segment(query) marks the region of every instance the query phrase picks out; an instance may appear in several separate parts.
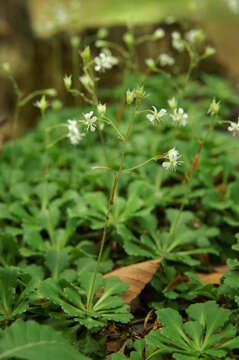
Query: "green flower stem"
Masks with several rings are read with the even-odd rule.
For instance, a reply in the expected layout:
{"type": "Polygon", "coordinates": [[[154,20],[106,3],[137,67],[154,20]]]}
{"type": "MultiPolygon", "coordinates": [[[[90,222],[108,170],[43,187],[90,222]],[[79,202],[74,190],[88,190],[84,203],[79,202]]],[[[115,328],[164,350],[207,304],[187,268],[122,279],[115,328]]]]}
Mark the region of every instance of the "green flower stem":
{"type": "Polygon", "coordinates": [[[48,91],[52,89],[43,89],[41,90],[37,90],[28,95],[20,101],[19,105],[21,106],[19,107],[22,107],[26,105],[36,97],[39,96],[43,95],[47,95],[48,91]]]}
{"type": "Polygon", "coordinates": [[[56,140],[51,143],[48,143],[47,145],[47,149],[50,149],[51,148],[59,142],[66,138],[66,134],[64,134],[62,135],[56,139],[56,140]]]}
{"type": "Polygon", "coordinates": [[[164,157],[160,155],[157,155],[153,157],[133,167],[122,170],[125,172],[129,172],[140,168],[153,161],[156,161],[160,159],[163,159],[164,157]]]}
{"type": "Polygon", "coordinates": [[[137,111],[137,106],[135,106],[132,113],[126,133],[123,144],[121,153],[119,170],[114,175],[113,185],[112,188],[109,200],[107,213],[106,214],[105,221],[102,238],[101,240],[99,253],[98,255],[96,267],[93,277],[92,281],[87,298],[87,310],[90,310],[92,307],[96,281],[97,274],[98,274],[101,261],[104,247],[106,240],[107,233],[109,222],[111,210],[114,204],[115,195],[120,177],[123,171],[123,165],[126,153],[127,143],[130,136],[133,125],[136,117],[137,111]]]}
{"type": "MultiPolygon", "coordinates": [[[[13,135],[14,147],[12,151],[12,169],[16,168],[16,161],[17,157],[16,148],[16,134],[19,121],[20,106],[21,94],[20,90],[16,81],[11,72],[9,72],[8,75],[8,77],[13,86],[14,91],[16,98],[16,103],[13,118],[13,135]]],[[[12,183],[13,181],[13,172],[12,170],[11,181],[12,183]]]]}
{"type": "Polygon", "coordinates": [[[111,119],[105,116],[104,115],[102,119],[106,121],[106,123],[112,127],[116,132],[118,136],[119,136],[122,141],[124,141],[124,136],[123,136],[118,128],[111,119]]]}
{"type": "Polygon", "coordinates": [[[62,88],[61,83],[62,85],[61,81],[63,72],[62,69],[62,52],[60,40],[59,36],[55,35],[53,38],[52,43],[53,50],[53,54],[54,78],[55,85],[56,89],[60,91],[60,93],[62,88]]]}
{"type": "MultiPolygon", "coordinates": [[[[73,79],[73,84],[74,88],[77,88],[78,84],[79,75],[80,63],[78,54],[79,52],[79,46],[72,46],[72,61],[73,79]]],[[[77,107],[78,103],[77,98],[75,98],[75,104],[77,107]]]]}
{"type": "MultiPolygon", "coordinates": [[[[47,209],[48,205],[48,184],[49,166],[48,147],[49,137],[49,133],[48,129],[46,129],[44,135],[44,147],[45,153],[44,176],[45,180],[44,191],[44,195],[42,203],[42,209],[47,209]]],[[[44,117],[43,113],[42,116],[43,117],[44,117]]]]}

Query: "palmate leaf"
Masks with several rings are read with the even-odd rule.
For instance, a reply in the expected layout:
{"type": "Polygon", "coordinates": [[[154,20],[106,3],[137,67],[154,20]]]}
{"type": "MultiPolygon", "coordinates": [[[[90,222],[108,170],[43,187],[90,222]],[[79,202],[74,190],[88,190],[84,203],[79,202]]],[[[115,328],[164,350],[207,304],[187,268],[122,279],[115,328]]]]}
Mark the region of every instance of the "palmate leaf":
{"type": "Polygon", "coordinates": [[[194,218],[194,213],[187,211],[183,211],[180,215],[179,210],[171,209],[167,209],[167,218],[172,227],[168,230],[163,229],[163,230],[159,232],[155,229],[147,229],[149,234],[140,236],[140,239],[126,231],[122,226],[119,230],[121,236],[125,238],[124,245],[125,251],[130,255],[137,256],[141,256],[149,258],[157,258],[162,257],[174,261],[180,261],[190,265],[195,265],[199,263],[199,261],[193,257],[196,255],[211,253],[217,253],[215,249],[210,244],[209,239],[219,234],[217,228],[210,228],[205,225],[201,225],[200,229],[196,229],[192,228],[191,223],[194,218]],[[170,231],[174,226],[176,224],[173,232],[170,231]]]}
{"type": "Polygon", "coordinates": [[[50,360],[54,359],[63,360],[86,360],[88,358],[81,354],[72,346],[67,342],[61,334],[50,327],[45,325],[41,325],[33,321],[24,322],[20,320],[18,320],[4,331],[0,340],[0,359],[17,358],[31,360],[43,360],[41,359],[50,360]]]}
{"type": "Polygon", "coordinates": [[[239,336],[235,337],[236,333],[236,329],[232,324],[228,324],[231,311],[226,309],[220,308],[215,301],[209,301],[204,303],[192,304],[187,311],[189,321],[183,323],[181,315],[176,310],[168,308],[161,309],[157,311],[158,320],[162,323],[163,327],[159,330],[153,330],[146,336],[145,340],[147,345],[154,347],[154,351],[160,353],[168,353],[173,354],[174,359],[208,359],[208,357],[216,357],[221,358],[227,355],[228,350],[233,350],[239,348],[239,336]]]}
{"type": "Polygon", "coordinates": [[[80,275],[80,287],[73,286],[64,281],[57,282],[52,279],[49,279],[43,282],[40,287],[40,291],[43,297],[49,300],[56,305],[60,306],[67,316],[73,318],[81,324],[89,329],[102,327],[110,320],[123,323],[127,323],[133,316],[129,313],[129,307],[124,302],[119,295],[128,290],[128,285],[123,283],[117,278],[110,277],[104,280],[101,275],[98,274],[96,280],[93,303],[91,307],[87,307],[87,300],[89,296],[89,292],[93,277],[93,274],[86,271],[80,275]],[[103,286],[104,290],[100,297],[96,295],[103,286]]]}
{"type": "Polygon", "coordinates": [[[31,282],[31,277],[23,272],[19,269],[14,267],[8,267],[4,268],[0,268],[0,320],[8,319],[8,320],[12,319],[18,315],[24,313],[27,309],[31,301],[31,297],[33,289],[33,285],[31,282]]]}

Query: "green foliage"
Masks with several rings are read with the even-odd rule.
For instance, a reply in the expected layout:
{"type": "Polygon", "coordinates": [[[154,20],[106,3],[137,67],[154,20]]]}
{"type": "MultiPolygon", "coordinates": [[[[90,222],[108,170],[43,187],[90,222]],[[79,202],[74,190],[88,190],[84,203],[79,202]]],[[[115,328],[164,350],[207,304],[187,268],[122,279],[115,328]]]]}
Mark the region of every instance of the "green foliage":
{"type": "Polygon", "coordinates": [[[41,325],[33,321],[24,322],[19,320],[14,323],[1,334],[0,343],[0,359],[5,359],[16,358],[32,360],[52,359],[54,358],[68,360],[87,360],[87,357],[81,354],[72,346],[67,342],[61,334],[50,327],[45,325],[41,325]]]}
{"type": "Polygon", "coordinates": [[[167,229],[159,232],[155,229],[153,229],[152,222],[149,223],[148,231],[150,235],[145,235],[141,236],[140,241],[135,237],[130,238],[125,236],[125,240],[124,248],[129,255],[143,256],[151,258],[155,258],[162,257],[169,260],[182,261],[189,265],[194,265],[199,262],[191,256],[206,253],[217,253],[210,245],[209,238],[217,235],[219,231],[215,228],[209,228],[205,225],[201,225],[200,229],[195,229],[189,224],[192,223],[194,218],[194,213],[187,211],[179,212],[178,210],[172,209],[167,209],[166,216],[170,226],[168,231],[167,229]]]}
{"type": "Polygon", "coordinates": [[[174,359],[180,360],[185,359],[192,360],[200,359],[223,358],[227,355],[229,350],[233,350],[239,348],[239,337],[235,337],[236,329],[233,325],[229,323],[229,318],[231,314],[231,310],[220,308],[215,301],[209,301],[207,302],[190,305],[186,311],[188,315],[189,320],[184,323],[182,317],[176,310],[169,308],[161,309],[157,311],[158,320],[162,323],[162,329],[152,331],[146,336],[145,341],[147,345],[154,348],[149,358],[157,358],[156,354],[172,354],[174,359]]]}
{"type": "MultiPolygon", "coordinates": [[[[238,140],[224,131],[232,117],[232,108],[238,105],[238,95],[227,81],[216,76],[194,73],[193,79],[188,76],[205,54],[205,45],[201,31],[196,31],[198,42],[192,44],[182,35],[184,47],[191,61],[188,74],[179,74],[180,63],[168,72],[156,66],[156,74],[144,76],[136,71],[137,63],[130,58],[136,53],[134,48],[136,37],[130,28],[123,37],[126,50],[119,47],[122,57],[118,65],[126,64],[122,83],[111,88],[95,87],[100,75],[94,69],[93,48],[81,49],[78,43],[83,65],[82,76],[92,76],[92,82],[78,90],[72,88],[78,79],[68,77],[67,91],[86,100],[87,106],[79,102],[79,108],[63,108],[57,111],[46,111],[52,104],[43,97],[40,109],[43,116],[37,127],[20,139],[4,144],[0,160],[0,323],[1,327],[0,358],[53,359],[85,359],[77,350],[96,359],[104,359],[114,351],[120,351],[112,356],[112,360],[136,360],[147,359],[164,360],[172,357],[179,360],[216,359],[234,356],[234,350],[238,348],[239,263],[235,255],[239,248],[234,240],[239,224],[239,211],[238,140]],[[162,258],[158,271],[130,310],[121,297],[129,288],[117,278],[102,276],[116,267],[162,258]],[[201,283],[196,272],[210,273],[219,265],[224,265],[227,259],[230,270],[223,277],[221,286],[201,283]],[[188,126],[178,125],[169,101],[172,97],[188,116],[188,126]],[[68,119],[76,119],[80,131],[84,132],[77,146],[72,146],[68,119]],[[167,171],[163,160],[169,160],[168,149],[179,155],[177,171],[167,171]],[[213,116],[207,112],[213,97],[214,103],[220,103],[220,112],[213,116]],[[93,112],[97,119],[94,123],[98,130],[85,123],[85,114],[93,112]],[[152,120],[152,105],[158,110],[167,109],[167,115],[152,120]],[[127,89],[132,96],[124,103],[127,89]],[[98,103],[106,117],[99,114],[98,103]]],[[[33,99],[37,93],[25,97],[13,80],[17,100],[16,117],[24,103],[33,99]]],[[[143,281],[140,273],[126,276],[136,286],[143,281]]],[[[105,38],[99,47],[111,46],[105,38]]],[[[147,39],[156,41],[154,32],[147,39]]],[[[138,40],[141,45],[145,41],[144,37],[138,40]]],[[[44,91],[40,94],[50,96],[44,91]]]]}
{"type": "Polygon", "coordinates": [[[129,308],[119,296],[119,295],[128,290],[128,285],[121,282],[119,278],[111,277],[104,279],[98,273],[93,296],[94,294],[93,304],[88,305],[91,285],[94,274],[90,272],[84,271],[79,277],[79,287],[73,286],[65,282],[56,283],[53,279],[49,279],[43,282],[40,287],[40,291],[43,297],[50,300],[53,304],[60,306],[67,316],[73,319],[89,329],[99,328],[105,326],[109,320],[124,323],[129,322],[132,316],[129,312],[129,308]],[[97,291],[101,291],[102,286],[104,290],[101,296],[97,295],[97,291]]]}

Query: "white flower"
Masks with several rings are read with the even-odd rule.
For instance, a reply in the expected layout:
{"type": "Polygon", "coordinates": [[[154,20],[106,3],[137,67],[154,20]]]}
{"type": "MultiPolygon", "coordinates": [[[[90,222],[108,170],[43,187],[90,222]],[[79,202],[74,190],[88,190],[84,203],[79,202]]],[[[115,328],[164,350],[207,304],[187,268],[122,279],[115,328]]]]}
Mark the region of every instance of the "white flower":
{"type": "Polygon", "coordinates": [[[168,100],[169,107],[173,110],[176,109],[177,105],[177,99],[174,97],[168,100]]]}
{"type": "Polygon", "coordinates": [[[181,108],[176,109],[178,108],[174,109],[173,114],[170,115],[172,119],[175,123],[179,125],[184,126],[187,124],[188,114],[184,112],[185,111],[181,108]]]}
{"type": "Polygon", "coordinates": [[[180,52],[182,52],[184,49],[184,43],[180,33],[175,31],[175,32],[172,33],[172,46],[177,50],[180,52]]]}
{"type": "Polygon", "coordinates": [[[95,116],[94,115],[93,111],[90,111],[90,112],[83,115],[84,116],[84,120],[82,121],[87,127],[87,131],[95,132],[94,131],[96,130],[96,125],[97,117],[95,116]]]}
{"type": "Polygon", "coordinates": [[[151,113],[147,114],[147,116],[146,116],[149,121],[154,124],[155,122],[160,121],[160,119],[166,115],[167,111],[168,110],[163,109],[162,108],[159,112],[155,106],[153,106],[153,111],[152,109],[151,113]]]}
{"type": "Polygon", "coordinates": [[[182,164],[182,162],[183,161],[179,160],[181,156],[178,151],[174,148],[171,148],[164,157],[167,161],[164,161],[162,164],[163,167],[167,170],[176,170],[176,168],[177,166],[182,164]]]}
{"type": "Polygon", "coordinates": [[[238,117],[238,121],[237,123],[233,122],[230,122],[230,126],[228,127],[228,131],[232,132],[233,137],[234,136],[239,135],[239,119],[238,117]]]}
{"type": "Polygon", "coordinates": [[[108,50],[104,50],[104,52],[101,52],[95,59],[95,71],[99,72],[103,72],[108,69],[111,69],[114,65],[118,64],[118,60],[116,57],[112,56],[111,52],[108,50]]]}
{"type": "Polygon", "coordinates": [[[174,58],[170,56],[167,54],[161,54],[159,57],[159,62],[162,67],[168,66],[172,66],[176,63],[175,62],[174,58]]]}
{"type": "Polygon", "coordinates": [[[97,110],[100,116],[104,116],[104,115],[106,111],[106,104],[102,104],[100,102],[97,106],[97,110]]]}
{"type": "Polygon", "coordinates": [[[77,145],[82,139],[84,135],[85,134],[80,133],[76,120],[70,120],[70,119],[66,122],[68,122],[67,128],[68,126],[68,132],[67,136],[70,140],[70,141],[73,145],[77,145]]]}
{"type": "Polygon", "coordinates": [[[158,28],[158,30],[157,28],[153,34],[153,38],[156,40],[159,40],[163,38],[165,36],[165,32],[162,28],[158,28]]]}

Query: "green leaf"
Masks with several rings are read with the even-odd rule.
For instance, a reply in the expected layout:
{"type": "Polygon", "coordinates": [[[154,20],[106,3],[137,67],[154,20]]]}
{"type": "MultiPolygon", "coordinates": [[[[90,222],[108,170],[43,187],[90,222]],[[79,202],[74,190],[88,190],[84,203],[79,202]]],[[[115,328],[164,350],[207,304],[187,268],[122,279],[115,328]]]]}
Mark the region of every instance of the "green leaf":
{"type": "Polygon", "coordinates": [[[61,360],[83,360],[88,358],[81,354],[64,339],[62,335],[50,327],[45,325],[41,325],[33,321],[24,322],[19,320],[14,323],[2,333],[2,337],[0,339],[0,359],[16,358],[32,360],[40,360],[44,359],[48,360],[56,359],[61,360]]]}
{"type": "Polygon", "coordinates": [[[57,282],[52,279],[49,279],[43,282],[40,287],[40,292],[44,298],[48,299],[56,305],[60,306],[67,316],[74,319],[90,329],[102,327],[110,320],[123,323],[129,322],[132,316],[129,312],[129,306],[125,304],[119,295],[126,291],[129,285],[123,283],[117,278],[111,278],[103,279],[100,274],[97,275],[93,297],[93,304],[87,307],[88,303],[88,297],[94,274],[86,271],[80,274],[80,287],[72,286],[65,282],[57,282]],[[97,292],[104,286],[104,290],[100,298],[97,296],[97,292]]]}

